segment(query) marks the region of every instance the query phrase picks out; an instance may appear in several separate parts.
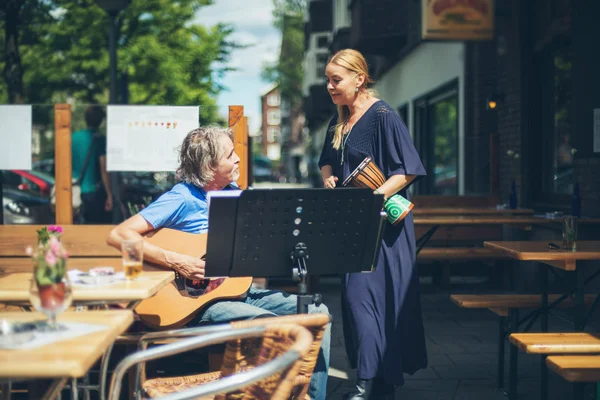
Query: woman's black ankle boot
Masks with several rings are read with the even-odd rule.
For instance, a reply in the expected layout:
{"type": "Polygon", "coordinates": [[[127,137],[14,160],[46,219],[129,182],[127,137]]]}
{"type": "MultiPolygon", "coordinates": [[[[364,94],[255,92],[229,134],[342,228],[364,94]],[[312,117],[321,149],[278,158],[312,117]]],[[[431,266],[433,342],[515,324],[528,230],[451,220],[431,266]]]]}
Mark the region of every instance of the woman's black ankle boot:
{"type": "Polygon", "coordinates": [[[371,379],[367,380],[363,379],[357,379],[355,383],[355,389],[351,392],[344,394],[344,400],[366,400],[370,398],[371,390],[372,392],[373,380],[371,379]]]}

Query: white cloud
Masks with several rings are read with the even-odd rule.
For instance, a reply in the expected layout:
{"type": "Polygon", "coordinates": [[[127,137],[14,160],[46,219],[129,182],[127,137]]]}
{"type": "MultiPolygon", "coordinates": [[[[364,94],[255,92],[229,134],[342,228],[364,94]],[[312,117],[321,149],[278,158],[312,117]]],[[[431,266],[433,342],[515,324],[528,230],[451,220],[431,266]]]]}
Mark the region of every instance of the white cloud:
{"type": "Polygon", "coordinates": [[[279,56],[281,41],[281,34],[273,25],[273,7],[272,0],[215,0],[215,4],[199,9],[194,22],[208,27],[218,23],[225,23],[231,25],[234,29],[231,39],[237,43],[248,47],[234,51],[231,55],[229,66],[237,70],[226,74],[221,83],[229,89],[220,95],[218,101],[219,105],[240,104],[244,105],[244,112],[249,118],[250,130],[253,134],[260,128],[260,89],[266,85],[260,78],[264,64],[276,61],[279,56]]]}

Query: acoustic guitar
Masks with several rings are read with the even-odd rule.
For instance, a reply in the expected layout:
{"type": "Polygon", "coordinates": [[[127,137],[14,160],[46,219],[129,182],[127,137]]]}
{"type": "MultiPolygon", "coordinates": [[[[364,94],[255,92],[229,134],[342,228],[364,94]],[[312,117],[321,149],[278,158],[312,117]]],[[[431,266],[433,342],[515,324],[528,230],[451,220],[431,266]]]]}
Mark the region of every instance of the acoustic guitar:
{"type": "MultiPolygon", "coordinates": [[[[183,284],[184,278],[177,274],[175,280],[166,286],[151,298],[144,300],[137,305],[135,309],[142,322],[153,329],[164,330],[180,328],[189,322],[205,307],[218,300],[237,300],[246,294],[252,283],[252,277],[227,278],[207,279],[195,285],[202,294],[191,296],[183,284]]],[[[162,248],[190,256],[200,256],[206,253],[207,234],[194,234],[163,228],[146,234],[144,240],[162,248]]],[[[144,270],[169,270],[168,268],[144,262],[144,270]]],[[[206,272],[210,275],[210,267],[208,263],[206,272]]],[[[190,286],[192,282],[188,280],[186,285],[190,286]]]]}

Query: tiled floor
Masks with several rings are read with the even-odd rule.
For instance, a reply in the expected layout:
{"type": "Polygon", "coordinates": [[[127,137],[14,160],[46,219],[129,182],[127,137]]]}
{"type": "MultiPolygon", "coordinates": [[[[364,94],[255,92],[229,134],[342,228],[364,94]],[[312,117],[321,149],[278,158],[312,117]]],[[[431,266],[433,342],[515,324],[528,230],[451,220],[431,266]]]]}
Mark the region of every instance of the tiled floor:
{"type": "MultiPolygon", "coordinates": [[[[409,400],[503,400],[507,397],[496,389],[497,331],[497,316],[489,311],[460,309],[449,300],[450,293],[480,292],[486,290],[485,286],[473,285],[454,286],[449,290],[442,290],[431,285],[423,284],[422,303],[429,361],[428,368],[417,372],[412,376],[405,376],[406,382],[404,386],[396,390],[396,399],[409,400]]],[[[321,290],[325,301],[333,315],[331,368],[328,387],[328,399],[341,399],[344,393],[351,389],[356,372],[348,368],[343,341],[339,294],[340,286],[336,278],[322,279],[321,290]]],[[[519,399],[540,399],[540,357],[519,353],[519,399]]],[[[572,385],[549,371],[549,400],[572,399],[572,385]]],[[[570,330],[570,325],[551,317],[550,322],[551,331],[570,330]]],[[[595,387],[589,385],[586,389],[587,399],[594,399],[595,387]]],[[[508,386],[508,342],[506,352],[505,385],[508,386]]]]}

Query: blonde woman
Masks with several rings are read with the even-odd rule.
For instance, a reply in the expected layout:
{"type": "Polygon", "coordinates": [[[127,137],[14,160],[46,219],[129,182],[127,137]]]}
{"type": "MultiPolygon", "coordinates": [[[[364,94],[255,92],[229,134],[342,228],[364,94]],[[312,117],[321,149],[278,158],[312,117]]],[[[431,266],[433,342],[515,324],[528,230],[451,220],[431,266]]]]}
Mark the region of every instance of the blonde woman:
{"type": "MultiPolygon", "coordinates": [[[[375,272],[368,274],[346,274],[342,296],[344,332],[347,353],[353,367],[357,369],[356,388],[344,398],[355,400],[372,398],[394,399],[394,387],[404,384],[403,373],[411,374],[427,365],[427,358],[421,312],[418,276],[416,268],[415,241],[412,212],[397,226],[387,224],[375,272]]],[[[326,66],[327,89],[339,113],[331,120],[319,162],[324,188],[336,188],[366,157],[370,155],[388,180],[376,190],[387,198],[398,192],[408,199],[407,187],[426,173],[405,125],[389,105],[377,98],[367,86],[372,82],[365,59],[359,51],[345,49],[333,55],[326,66]]]]}

